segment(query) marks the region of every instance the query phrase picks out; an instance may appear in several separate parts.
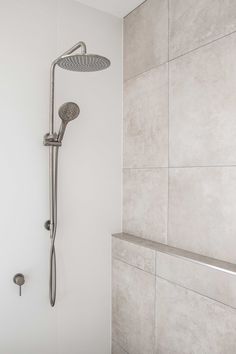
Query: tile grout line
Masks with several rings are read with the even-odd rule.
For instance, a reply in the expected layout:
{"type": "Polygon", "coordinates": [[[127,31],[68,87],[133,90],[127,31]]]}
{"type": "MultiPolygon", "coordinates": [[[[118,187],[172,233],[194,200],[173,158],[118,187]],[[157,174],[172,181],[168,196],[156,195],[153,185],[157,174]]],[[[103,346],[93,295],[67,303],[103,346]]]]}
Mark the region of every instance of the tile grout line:
{"type": "Polygon", "coordinates": [[[140,77],[145,74],[153,70],[154,70],[159,67],[162,66],[166,65],[168,63],[168,59],[167,61],[162,62],[158,64],[156,64],[145,70],[129,78],[125,79],[124,80],[124,85],[130,81],[134,79],[138,79],[136,78],[140,77]]]}
{"type": "Polygon", "coordinates": [[[112,341],[116,343],[125,353],[130,354],[122,347],[124,346],[120,345],[120,343],[116,340],[112,339],[112,341]]]}
{"type": "Polygon", "coordinates": [[[154,353],[156,352],[157,344],[157,335],[156,331],[157,327],[157,321],[156,317],[157,307],[157,282],[156,269],[157,257],[157,253],[155,250],[155,281],[154,298],[154,353]]]}
{"type": "Polygon", "coordinates": [[[154,166],[144,167],[123,167],[123,170],[149,170],[154,169],[152,170],[159,169],[180,169],[197,168],[231,168],[236,167],[236,164],[231,164],[233,165],[203,165],[179,166],[160,166],[152,167],[154,166]]]}
{"type": "Polygon", "coordinates": [[[236,32],[236,30],[231,32],[217,38],[200,46],[186,52],[170,59],[169,56],[169,44],[168,47],[168,56],[167,61],[166,61],[156,64],[153,66],[145,70],[130,77],[131,78],[124,79],[124,84],[133,79],[135,79],[140,76],[165,64],[170,63],[180,58],[198,50],[205,47],[210,45],[225,38],[235,34],[236,32]]]}
{"type": "Polygon", "coordinates": [[[177,56],[172,58],[172,59],[168,60],[171,62],[177,59],[189,54],[198,50],[212,44],[225,38],[235,34],[236,32],[236,30],[235,30],[231,32],[223,35],[213,40],[211,40],[211,41],[201,45],[188,51],[177,56]]]}
{"type": "Polygon", "coordinates": [[[204,298],[208,299],[226,307],[228,307],[233,310],[234,310],[235,312],[236,308],[230,305],[224,303],[220,301],[206,295],[203,295],[203,294],[185,286],[181,285],[178,283],[168,279],[156,274],[156,276],[155,277],[165,281],[173,285],[186,290],[190,292],[194,293],[204,298]]]}
{"type": "MultiPolygon", "coordinates": [[[[178,283],[163,277],[157,274],[157,273],[155,274],[148,272],[136,266],[130,264],[119,258],[115,256],[112,258],[138,270],[155,277],[163,280],[169,283],[184,289],[194,293],[204,298],[210,299],[210,300],[218,303],[225,306],[230,308],[234,310],[236,310],[236,308],[230,305],[224,303],[220,301],[208,296],[201,293],[197,291],[182,285],[181,285],[178,283]]],[[[155,267],[156,269],[156,265],[155,263],[155,267]]],[[[157,253],[156,250],[155,253],[157,253]]],[[[156,257],[155,258],[156,260],[156,257]]]]}
{"type": "Polygon", "coordinates": [[[170,168],[169,170],[170,162],[170,94],[169,96],[170,90],[170,73],[169,54],[170,34],[170,4],[169,0],[168,0],[167,4],[168,8],[168,62],[167,71],[168,69],[167,76],[167,81],[168,79],[167,86],[167,102],[168,108],[167,106],[168,124],[167,122],[168,130],[168,161],[167,180],[167,208],[166,212],[167,214],[166,218],[167,216],[166,222],[167,220],[166,231],[166,243],[168,246],[169,230],[169,211],[170,191],[170,168]]]}
{"type": "Polygon", "coordinates": [[[145,273],[155,277],[156,276],[155,274],[155,270],[154,273],[152,273],[141,268],[139,268],[139,267],[129,263],[120,258],[116,256],[113,256],[113,260],[114,259],[123,263],[130,266],[131,267],[135,268],[145,273]]]}

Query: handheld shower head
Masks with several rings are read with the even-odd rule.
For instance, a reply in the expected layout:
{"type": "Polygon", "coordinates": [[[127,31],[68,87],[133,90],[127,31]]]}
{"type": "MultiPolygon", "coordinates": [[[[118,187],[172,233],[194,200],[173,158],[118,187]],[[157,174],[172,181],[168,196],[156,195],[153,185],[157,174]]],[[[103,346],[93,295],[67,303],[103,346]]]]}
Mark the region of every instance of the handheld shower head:
{"type": "Polygon", "coordinates": [[[79,116],[80,110],[79,106],[76,103],[72,102],[65,102],[59,109],[58,114],[62,121],[59,131],[58,136],[58,142],[61,142],[63,138],[67,124],[72,120],[73,120],[79,116]]]}
{"type": "Polygon", "coordinates": [[[72,102],[66,102],[60,107],[58,112],[59,116],[62,120],[63,121],[68,123],[70,121],[78,117],[78,116],[80,112],[79,106],[76,103],[72,102]]]}

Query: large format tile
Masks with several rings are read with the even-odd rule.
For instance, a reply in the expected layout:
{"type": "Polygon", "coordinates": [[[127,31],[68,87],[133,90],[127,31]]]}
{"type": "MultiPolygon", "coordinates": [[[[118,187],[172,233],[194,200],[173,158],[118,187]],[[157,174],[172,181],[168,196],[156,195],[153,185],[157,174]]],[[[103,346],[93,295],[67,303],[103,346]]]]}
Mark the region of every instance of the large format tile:
{"type": "Polygon", "coordinates": [[[163,278],[178,284],[186,288],[191,289],[203,295],[223,303],[232,307],[236,308],[236,273],[230,272],[204,265],[190,259],[180,257],[168,254],[157,252],[156,257],[156,274],[162,278],[163,278]]]}
{"type": "Polygon", "coordinates": [[[236,51],[236,34],[232,34],[209,45],[175,60],[170,63],[170,166],[227,165],[236,164],[236,101],[235,97],[236,87],[236,67],[235,63],[236,51]]]}
{"type": "Polygon", "coordinates": [[[225,1],[219,0],[170,0],[170,58],[172,58],[187,52],[200,46],[210,42],[224,35],[236,30],[236,4],[235,0],[229,0],[225,1]]]}
{"type": "Polygon", "coordinates": [[[155,250],[149,248],[144,245],[138,244],[113,236],[112,241],[112,254],[113,258],[117,258],[127,263],[143,270],[150,273],[155,274],[155,260],[156,256],[155,254],[155,250]]]}
{"type": "Polygon", "coordinates": [[[124,167],[137,167],[141,168],[148,167],[168,166],[168,70],[167,63],[128,81],[124,85],[124,167]]]}
{"type": "Polygon", "coordinates": [[[124,178],[123,183],[124,187],[123,208],[123,231],[128,233],[158,242],[166,243],[167,225],[167,210],[168,188],[168,172],[166,168],[159,169],[124,169],[124,178]]]}
{"type": "Polygon", "coordinates": [[[127,79],[143,72],[157,65],[167,61],[168,57],[168,0],[150,0],[146,1],[127,16],[124,18],[124,78],[127,79]]]}
{"type": "Polygon", "coordinates": [[[236,236],[236,200],[235,196],[236,176],[236,167],[201,167],[197,168],[174,168],[170,169],[169,210],[169,225],[168,244],[177,247],[185,249],[201,254],[233,263],[235,263],[236,236]]]}
{"type": "Polygon", "coordinates": [[[123,349],[115,342],[113,340],[112,345],[112,354],[127,354],[127,352],[123,349]]]}
{"type": "Polygon", "coordinates": [[[113,260],[113,339],[118,343],[130,354],[154,354],[154,336],[155,316],[154,312],[155,304],[155,276],[131,266],[118,260],[113,260]]]}
{"type": "Polygon", "coordinates": [[[231,308],[197,294],[193,292],[167,282],[166,280],[157,279],[156,290],[157,294],[156,305],[156,354],[231,354],[235,354],[236,350],[236,311],[231,308]]]}

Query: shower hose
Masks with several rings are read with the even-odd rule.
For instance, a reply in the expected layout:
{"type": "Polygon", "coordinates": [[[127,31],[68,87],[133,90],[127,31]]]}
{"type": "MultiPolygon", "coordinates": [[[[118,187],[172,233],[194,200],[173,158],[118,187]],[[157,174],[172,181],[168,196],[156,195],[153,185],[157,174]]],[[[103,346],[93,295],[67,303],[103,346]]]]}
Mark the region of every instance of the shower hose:
{"type": "Polygon", "coordinates": [[[57,202],[58,168],[58,159],[59,147],[57,146],[55,147],[51,147],[50,156],[50,160],[51,164],[50,168],[51,172],[50,178],[51,194],[51,201],[50,199],[52,213],[51,214],[51,219],[52,217],[50,228],[51,247],[50,248],[50,262],[49,285],[49,294],[51,307],[55,305],[56,297],[56,256],[55,243],[57,228],[57,202]]]}

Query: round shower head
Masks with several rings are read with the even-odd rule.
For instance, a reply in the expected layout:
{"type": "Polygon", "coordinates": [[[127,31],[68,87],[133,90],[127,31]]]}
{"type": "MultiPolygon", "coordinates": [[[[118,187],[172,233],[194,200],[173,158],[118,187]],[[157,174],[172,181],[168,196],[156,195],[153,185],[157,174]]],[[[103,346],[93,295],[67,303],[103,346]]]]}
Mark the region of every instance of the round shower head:
{"type": "Polygon", "coordinates": [[[109,67],[110,65],[110,60],[102,56],[94,54],[69,54],[71,55],[66,55],[61,57],[58,61],[57,63],[61,68],[72,71],[86,72],[90,72],[103,70],[109,67]]]}
{"type": "Polygon", "coordinates": [[[63,122],[67,123],[72,120],[78,117],[79,113],[80,113],[80,109],[78,105],[76,103],[72,102],[66,102],[60,107],[58,113],[60,118],[61,118],[63,122]]]}
{"type": "Polygon", "coordinates": [[[58,133],[58,137],[57,138],[58,142],[62,142],[63,137],[66,129],[67,124],[72,120],[73,120],[78,117],[78,116],[80,112],[79,106],[76,103],[72,102],[66,102],[60,107],[58,112],[60,119],[61,117],[62,122],[58,133]]]}

